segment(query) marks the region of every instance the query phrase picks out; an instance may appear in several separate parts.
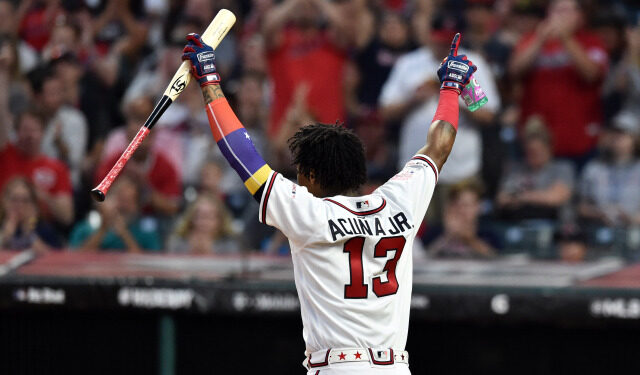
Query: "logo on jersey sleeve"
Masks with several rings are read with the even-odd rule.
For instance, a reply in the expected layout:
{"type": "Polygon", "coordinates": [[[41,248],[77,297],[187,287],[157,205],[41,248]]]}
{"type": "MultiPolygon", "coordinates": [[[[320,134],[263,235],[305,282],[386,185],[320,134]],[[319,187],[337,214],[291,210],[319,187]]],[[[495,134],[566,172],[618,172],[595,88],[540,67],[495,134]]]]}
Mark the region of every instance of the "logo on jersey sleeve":
{"type": "Polygon", "coordinates": [[[410,179],[413,177],[414,171],[410,169],[406,169],[398,173],[393,177],[392,176],[391,180],[396,181],[405,181],[410,179]]]}

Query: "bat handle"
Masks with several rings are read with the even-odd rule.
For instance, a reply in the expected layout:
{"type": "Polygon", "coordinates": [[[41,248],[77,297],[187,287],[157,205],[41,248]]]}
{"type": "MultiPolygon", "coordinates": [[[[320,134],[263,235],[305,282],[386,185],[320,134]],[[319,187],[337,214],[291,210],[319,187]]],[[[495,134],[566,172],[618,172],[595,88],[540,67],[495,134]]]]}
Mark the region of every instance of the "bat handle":
{"type": "Polygon", "coordinates": [[[91,191],[91,195],[93,199],[99,202],[104,201],[107,193],[116,177],[118,176],[131,156],[140,145],[149,132],[149,128],[142,126],[134,138],[109,172],[103,179],[98,186],[91,191]]]}

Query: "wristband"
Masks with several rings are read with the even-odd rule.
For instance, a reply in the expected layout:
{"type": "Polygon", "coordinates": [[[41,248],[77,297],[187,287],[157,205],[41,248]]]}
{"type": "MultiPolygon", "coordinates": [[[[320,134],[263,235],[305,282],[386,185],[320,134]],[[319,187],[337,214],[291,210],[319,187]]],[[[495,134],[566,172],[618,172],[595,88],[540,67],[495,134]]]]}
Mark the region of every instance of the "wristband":
{"type": "Polygon", "coordinates": [[[214,84],[220,84],[220,77],[218,73],[213,73],[204,76],[198,79],[198,81],[201,87],[214,84]]]}
{"type": "Polygon", "coordinates": [[[441,90],[452,90],[456,91],[459,96],[464,88],[464,86],[463,85],[457,82],[451,81],[444,81],[441,86],[441,90]]]}
{"type": "Polygon", "coordinates": [[[441,120],[447,122],[453,126],[456,132],[458,128],[459,112],[459,94],[457,91],[447,88],[442,88],[440,91],[440,95],[436,112],[434,116],[433,121],[441,120]]]}

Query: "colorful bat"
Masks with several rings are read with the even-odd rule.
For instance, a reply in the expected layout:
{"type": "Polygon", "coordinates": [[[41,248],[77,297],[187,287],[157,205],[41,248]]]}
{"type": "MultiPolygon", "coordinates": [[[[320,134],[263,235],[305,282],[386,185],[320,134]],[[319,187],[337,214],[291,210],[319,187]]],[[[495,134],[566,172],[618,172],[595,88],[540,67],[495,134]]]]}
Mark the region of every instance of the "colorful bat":
{"type": "MultiPolygon", "coordinates": [[[[190,63],[184,60],[171,80],[162,97],[134,138],[109,172],[103,179],[98,186],[91,191],[91,195],[96,201],[100,202],[104,201],[107,193],[113,182],[121,172],[127,162],[168,107],[172,104],[188,85],[191,79],[190,68],[190,63]]],[[[215,49],[226,35],[237,19],[232,12],[223,8],[218,13],[202,35],[202,40],[206,43],[210,45],[215,49]]]]}

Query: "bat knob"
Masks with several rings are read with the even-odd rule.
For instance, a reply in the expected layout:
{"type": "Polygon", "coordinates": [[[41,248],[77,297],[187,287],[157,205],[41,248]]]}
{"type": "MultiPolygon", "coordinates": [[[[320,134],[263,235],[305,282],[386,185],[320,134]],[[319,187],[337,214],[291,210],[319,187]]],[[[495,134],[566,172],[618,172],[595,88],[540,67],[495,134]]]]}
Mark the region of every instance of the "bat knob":
{"type": "Polygon", "coordinates": [[[91,193],[90,193],[93,199],[98,202],[103,202],[105,199],[105,195],[103,192],[96,188],[91,191],[91,193]]]}

